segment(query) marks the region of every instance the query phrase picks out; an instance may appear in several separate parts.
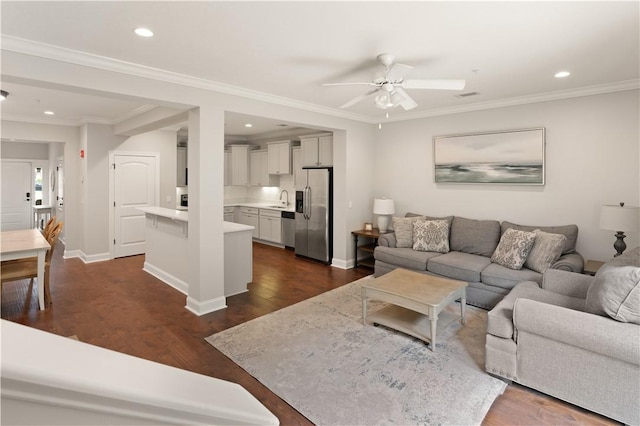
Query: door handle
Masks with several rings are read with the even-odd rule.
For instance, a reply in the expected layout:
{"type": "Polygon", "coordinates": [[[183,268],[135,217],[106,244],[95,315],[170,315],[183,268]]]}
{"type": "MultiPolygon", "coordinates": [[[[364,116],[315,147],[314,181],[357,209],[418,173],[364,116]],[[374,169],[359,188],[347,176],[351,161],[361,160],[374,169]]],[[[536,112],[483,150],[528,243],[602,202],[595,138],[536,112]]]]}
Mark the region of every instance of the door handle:
{"type": "Polygon", "coordinates": [[[31,198],[30,192],[27,192],[26,195],[26,201],[30,201],[30,196],[31,198]]]}

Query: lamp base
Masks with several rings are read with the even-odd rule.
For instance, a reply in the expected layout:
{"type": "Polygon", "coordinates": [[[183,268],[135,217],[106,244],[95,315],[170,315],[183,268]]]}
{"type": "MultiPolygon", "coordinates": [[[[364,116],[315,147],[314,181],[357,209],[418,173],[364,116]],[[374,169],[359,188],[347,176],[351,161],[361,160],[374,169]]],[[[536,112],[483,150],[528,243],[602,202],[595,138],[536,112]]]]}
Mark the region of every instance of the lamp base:
{"type": "Polygon", "coordinates": [[[624,251],[627,247],[625,242],[623,241],[626,236],[623,231],[618,231],[615,235],[617,239],[613,245],[614,249],[618,252],[613,256],[615,257],[620,256],[624,251]]]}
{"type": "Polygon", "coordinates": [[[380,233],[386,233],[389,223],[389,216],[387,215],[379,215],[378,218],[378,229],[380,233]]]}

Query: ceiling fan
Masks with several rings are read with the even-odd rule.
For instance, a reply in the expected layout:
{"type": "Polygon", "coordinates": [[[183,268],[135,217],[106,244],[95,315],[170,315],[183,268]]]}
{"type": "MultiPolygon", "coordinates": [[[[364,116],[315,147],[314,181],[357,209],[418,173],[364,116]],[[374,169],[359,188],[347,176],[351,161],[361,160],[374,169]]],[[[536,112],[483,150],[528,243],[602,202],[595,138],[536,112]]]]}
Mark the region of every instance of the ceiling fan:
{"type": "Polygon", "coordinates": [[[378,108],[385,109],[401,106],[406,110],[414,109],[418,104],[408,95],[404,89],[460,90],[464,88],[465,84],[465,80],[421,79],[409,79],[405,80],[404,76],[414,68],[408,65],[396,63],[394,55],[388,53],[384,53],[377,56],[377,58],[384,67],[384,74],[375,78],[372,82],[330,83],[325,83],[324,86],[357,85],[367,85],[375,88],[368,92],[353,99],[344,104],[340,108],[348,108],[370,96],[377,94],[375,97],[375,104],[378,108]]]}

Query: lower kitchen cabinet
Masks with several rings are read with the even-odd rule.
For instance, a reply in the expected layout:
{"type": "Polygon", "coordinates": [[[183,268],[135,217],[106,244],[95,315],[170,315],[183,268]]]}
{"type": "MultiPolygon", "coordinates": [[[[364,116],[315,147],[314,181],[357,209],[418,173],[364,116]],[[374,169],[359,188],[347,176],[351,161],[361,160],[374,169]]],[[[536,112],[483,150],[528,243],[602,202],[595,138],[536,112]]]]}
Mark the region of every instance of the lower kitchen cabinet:
{"type": "Polygon", "coordinates": [[[255,227],[254,228],[252,234],[252,238],[260,238],[260,230],[259,209],[255,208],[245,207],[240,207],[237,216],[237,222],[243,224],[255,227]]]}
{"type": "Polygon", "coordinates": [[[281,211],[279,211],[260,209],[260,221],[259,238],[263,240],[281,244],[282,240],[281,211]]]}

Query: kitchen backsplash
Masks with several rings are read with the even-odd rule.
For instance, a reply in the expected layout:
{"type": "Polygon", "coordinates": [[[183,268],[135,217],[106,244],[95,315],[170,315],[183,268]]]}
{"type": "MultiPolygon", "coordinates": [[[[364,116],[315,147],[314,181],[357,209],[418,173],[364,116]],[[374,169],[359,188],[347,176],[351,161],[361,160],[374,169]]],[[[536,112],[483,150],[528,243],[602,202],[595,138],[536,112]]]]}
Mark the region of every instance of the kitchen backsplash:
{"type": "MultiPolygon", "coordinates": [[[[225,186],[224,191],[224,199],[225,203],[239,202],[243,201],[258,202],[264,201],[269,202],[273,201],[277,202],[280,198],[280,194],[285,189],[288,193],[289,206],[293,204],[295,199],[295,189],[293,185],[293,176],[289,175],[282,175],[280,178],[280,187],[274,187],[239,186],[225,186]]],[[[287,194],[285,193],[282,201],[287,194]]]]}

